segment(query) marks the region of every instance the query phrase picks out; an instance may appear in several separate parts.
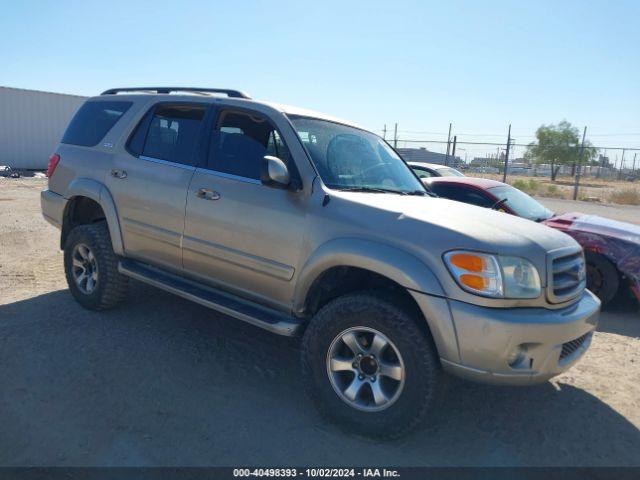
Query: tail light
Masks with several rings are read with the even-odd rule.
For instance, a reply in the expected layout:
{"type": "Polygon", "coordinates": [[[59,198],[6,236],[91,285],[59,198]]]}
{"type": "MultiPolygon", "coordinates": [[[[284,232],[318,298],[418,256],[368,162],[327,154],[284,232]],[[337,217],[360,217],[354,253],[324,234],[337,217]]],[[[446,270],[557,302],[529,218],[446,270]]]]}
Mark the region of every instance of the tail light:
{"type": "Polygon", "coordinates": [[[60,160],[60,156],[57,154],[52,154],[49,158],[48,160],[47,177],[51,177],[55,170],[60,160]]]}

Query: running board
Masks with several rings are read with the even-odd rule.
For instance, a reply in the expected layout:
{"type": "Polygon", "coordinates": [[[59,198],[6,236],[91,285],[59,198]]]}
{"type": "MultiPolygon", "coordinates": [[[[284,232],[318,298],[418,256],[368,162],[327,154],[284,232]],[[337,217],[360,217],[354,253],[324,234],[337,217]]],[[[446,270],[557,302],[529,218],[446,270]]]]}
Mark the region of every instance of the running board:
{"type": "Polygon", "coordinates": [[[280,335],[289,336],[295,336],[300,330],[303,324],[300,320],[270,308],[265,307],[210,287],[205,287],[187,279],[130,259],[122,259],[118,265],[118,271],[122,274],[180,296],[222,313],[280,335]]]}

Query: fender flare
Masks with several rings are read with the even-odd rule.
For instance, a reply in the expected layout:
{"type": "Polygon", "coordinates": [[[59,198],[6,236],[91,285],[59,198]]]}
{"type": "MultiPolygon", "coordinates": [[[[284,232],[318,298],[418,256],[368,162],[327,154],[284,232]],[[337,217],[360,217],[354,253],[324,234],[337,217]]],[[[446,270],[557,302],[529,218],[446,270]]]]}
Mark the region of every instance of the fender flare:
{"type": "Polygon", "coordinates": [[[444,291],[439,281],[431,269],[420,260],[411,254],[394,247],[373,241],[355,238],[339,238],[328,241],[315,250],[300,271],[296,284],[293,306],[295,312],[302,312],[307,296],[314,282],[324,272],[333,267],[353,267],[365,269],[388,278],[406,289],[437,296],[445,296],[444,291]]]}
{"type": "Polygon", "coordinates": [[[65,191],[64,196],[67,200],[67,204],[64,212],[63,219],[66,218],[71,201],[75,197],[81,196],[89,198],[98,203],[104,212],[110,234],[112,245],[115,255],[124,255],[124,247],[120,225],[114,200],[109,191],[105,185],[93,179],[83,178],[79,178],[74,180],[70,183],[65,191]]]}
{"type": "Polygon", "coordinates": [[[307,297],[314,283],[323,273],[331,268],[343,266],[361,268],[386,277],[408,290],[421,312],[434,340],[439,356],[454,361],[459,361],[459,350],[454,323],[445,293],[438,279],[429,266],[413,255],[398,248],[372,241],[354,238],[342,238],[330,241],[320,246],[309,258],[302,268],[297,281],[293,304],[294,312],[300,314],[304,312],[307,297]]]}

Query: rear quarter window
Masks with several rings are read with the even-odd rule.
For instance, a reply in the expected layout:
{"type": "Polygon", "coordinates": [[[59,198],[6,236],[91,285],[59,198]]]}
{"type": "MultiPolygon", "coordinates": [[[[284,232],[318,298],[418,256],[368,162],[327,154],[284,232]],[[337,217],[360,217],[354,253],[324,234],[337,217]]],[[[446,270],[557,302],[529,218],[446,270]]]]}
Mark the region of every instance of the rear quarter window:
{"type": "Polygon", "coordinates": [[[84,146],[94,146],[98,144],[131,106],[133,102],[117,101],[86,101],[75,114],[63,136],[61,143],[84,146]]]}

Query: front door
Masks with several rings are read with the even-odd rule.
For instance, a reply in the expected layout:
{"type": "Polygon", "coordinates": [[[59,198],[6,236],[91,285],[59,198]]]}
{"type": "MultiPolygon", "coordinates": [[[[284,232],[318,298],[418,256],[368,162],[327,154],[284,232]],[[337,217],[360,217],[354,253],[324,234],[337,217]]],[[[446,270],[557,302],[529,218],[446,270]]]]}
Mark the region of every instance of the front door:
{"type": "Polygon", "coordinates": [[[128,145],[127,151],[117,156],[107,178],[107,185],[117,205],[125,252],[127,256],[179,272],[182,267],[181,239],[183,232],[187,189],[195,171],[194,155],[206,107],[205,105],[168,103],[156,105],[141,122],[128,145]]]}
{"type": "Polygon", "coordinates": [[[293,279],[300,255],[305,223],[305,200],[301,193],[264,186],[260,180],[260,165],[264,155],[275,155],[291,165],[288,151],[278,132],[266,118],[255,112],[227,110],[221,112],[213,129],[206,168],[196,169],[188,191],[183,246],[183,260],[185,272],[236,294],[285,310],[289,308],[293,294],[293,279]]]}

